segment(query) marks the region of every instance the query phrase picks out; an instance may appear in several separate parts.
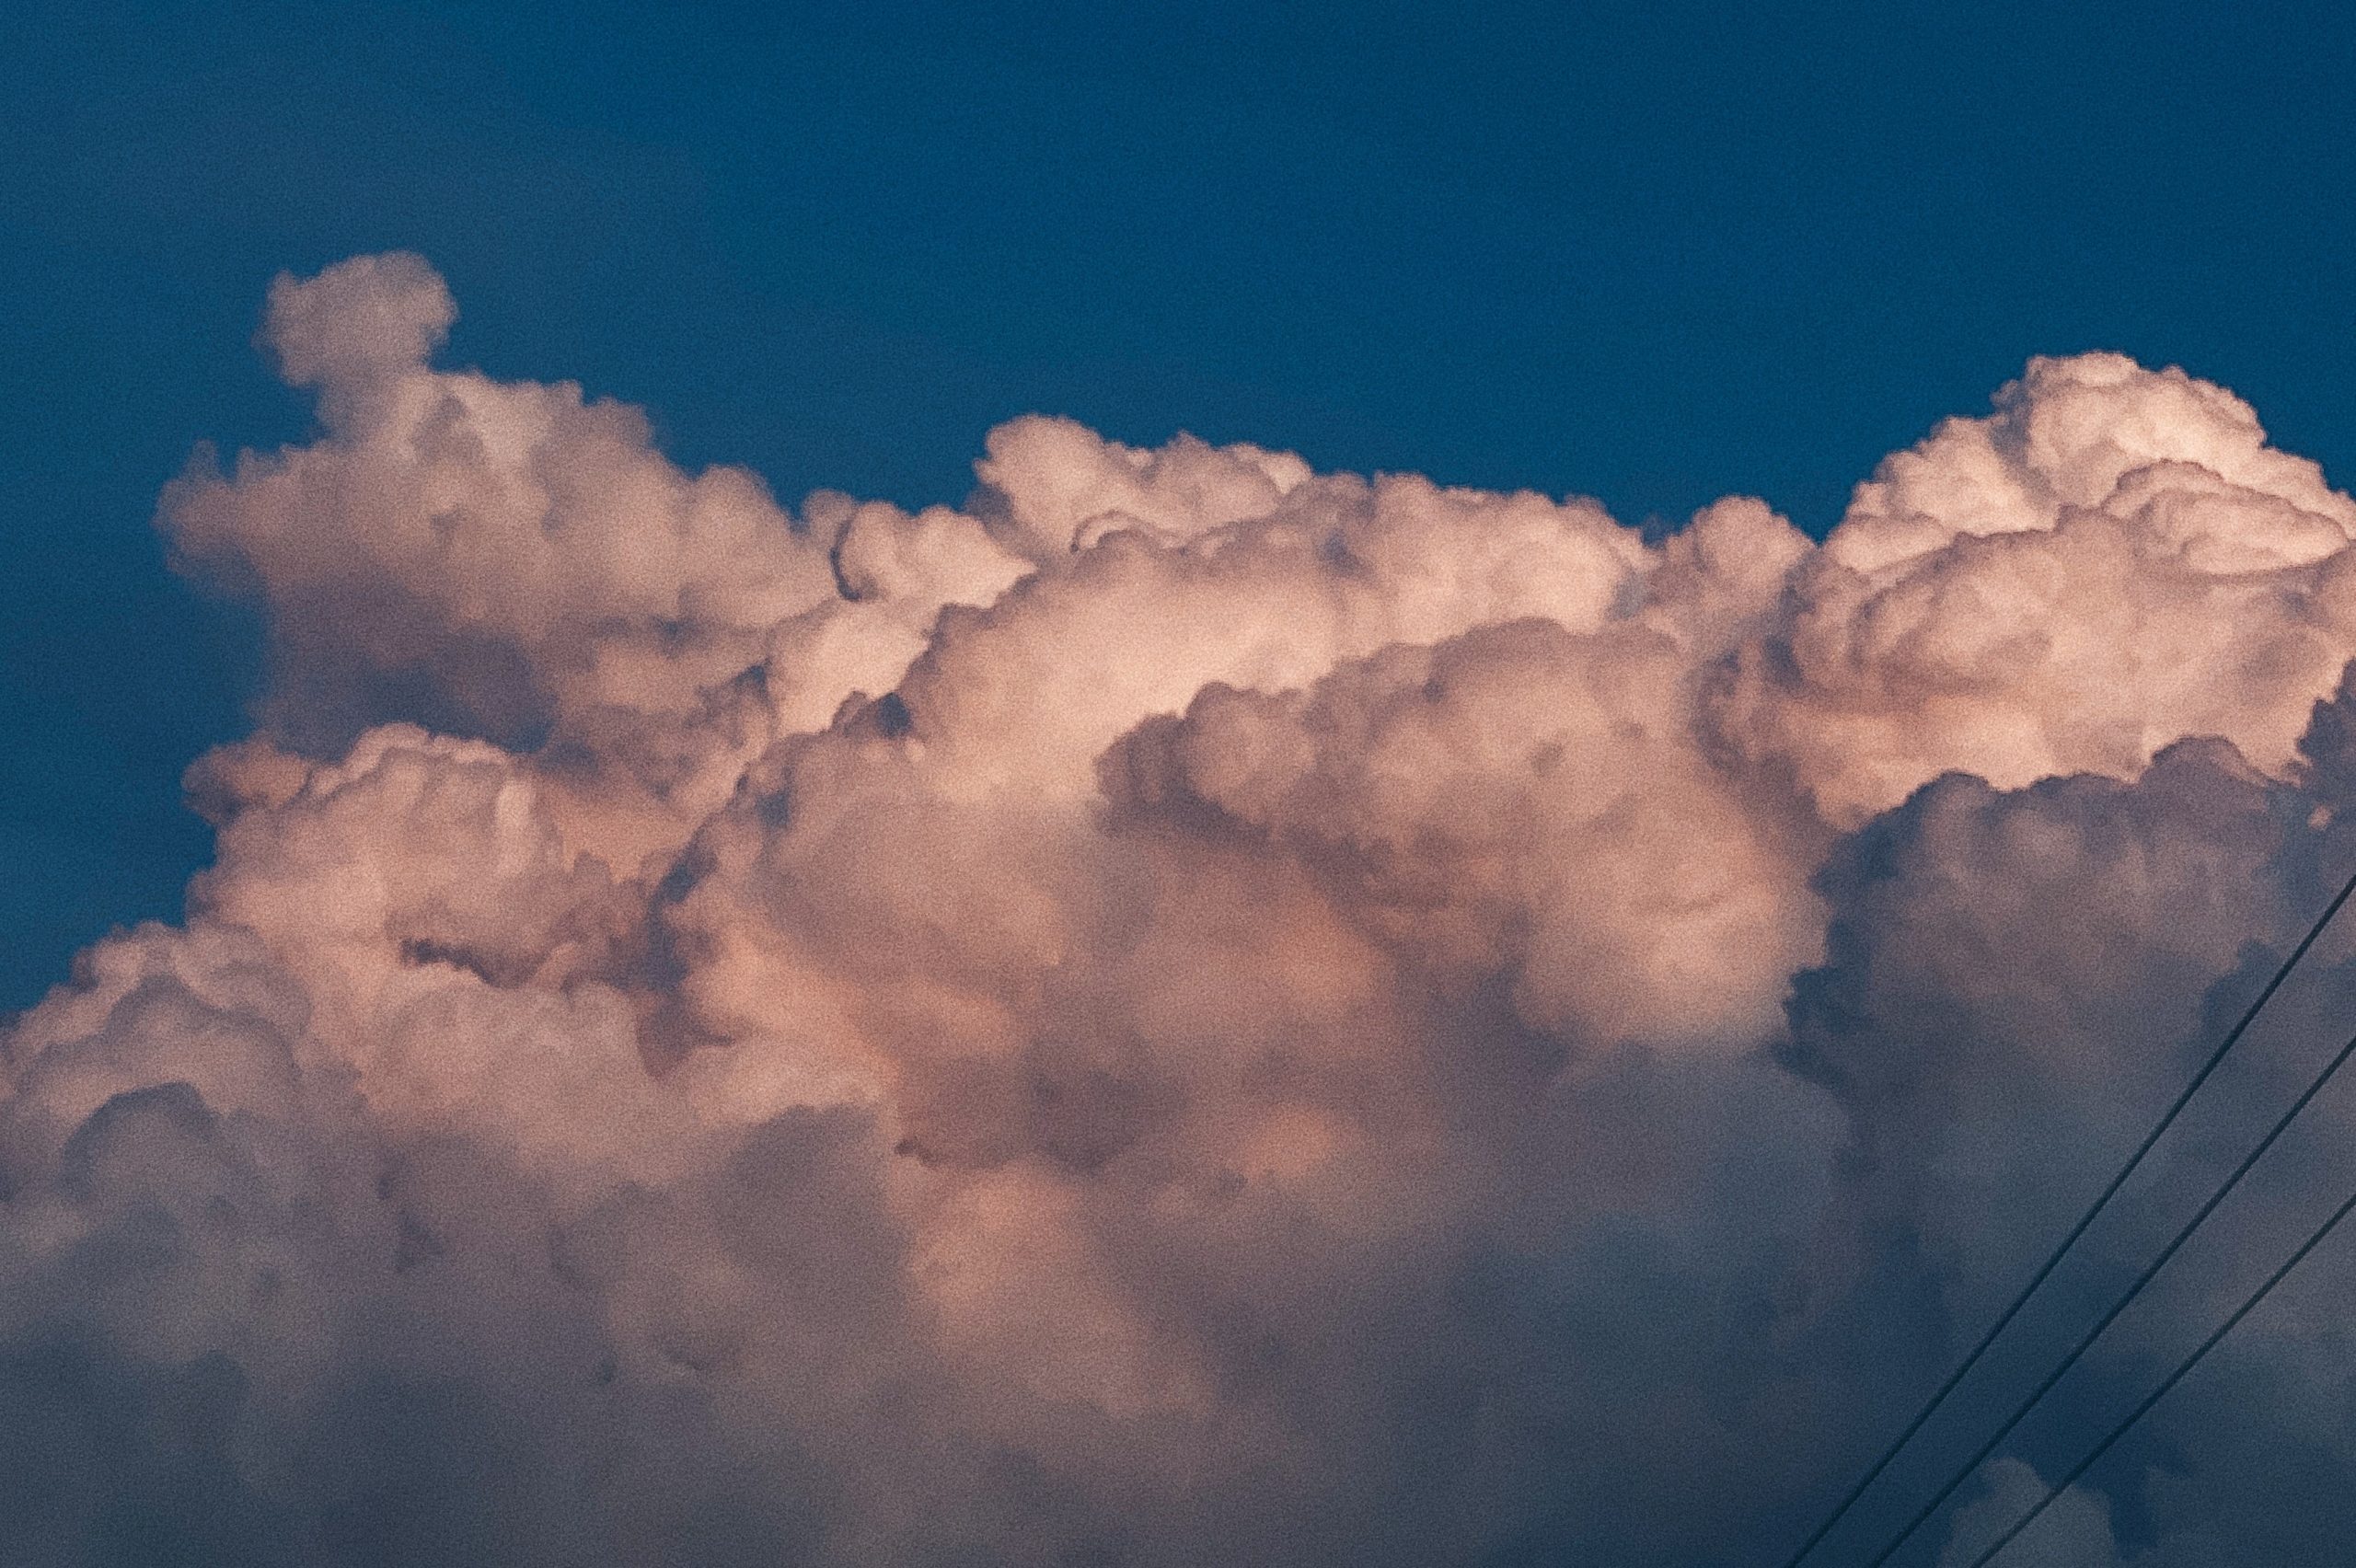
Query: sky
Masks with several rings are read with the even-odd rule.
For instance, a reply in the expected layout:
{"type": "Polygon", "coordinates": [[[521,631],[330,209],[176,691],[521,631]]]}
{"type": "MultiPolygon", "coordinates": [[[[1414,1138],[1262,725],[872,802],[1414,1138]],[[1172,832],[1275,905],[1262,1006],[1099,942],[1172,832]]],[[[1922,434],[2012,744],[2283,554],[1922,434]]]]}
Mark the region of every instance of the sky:
{"type": "Polygon", "coordinates": [[[2338,107],[2356,29],[2329,6],[1858,6],[1158,7],[306,6],[64,6],[30,0],[0,21],[13,89],[0,109],[0,300],[17,433],[0,455],[6,644],[6,1004],[31,1002],[75,949],[121,919],[171,914],[207,837],[179,804],[179,770],[238,731],[259,677],[253,627],[172,578],[148,525],[156,492],[198,442],[267,446],[301,435],[308,417],[248,346],[267,279],[389,247],[426,253],[467,302],[450,353],[498,374],[560,374],[648,408],[680,461],[745,463],[790,501],[820,485],[912,504],[963,497],[981,430],[1026,410],[1067,414],[1118,438],[1272,441],[1326,467],[1597,497],[1627,522],[1678,521],[1724,493],[1757,494],[1819,534],[1880,455],[1982,400],[2032,354],[2108,348],[2215,378],[2254,400],[2283,444],[2346,472],[2356,336],[2356,181],[2338,107]]]}
{"type": "MultiPolygon", "coordinates": [[[[42,1564],[1533,1565],[1774,1568],[2012,1297],[2356,869],[2356,150],[2342,124],[2356,27],[2324,6],[1158,8],[46,6],[0,17],[0,372],[17,432],[0,449],[0,1560],[42,1564]]],[[[1964,1568],[2356,1184],[2356,1101],[2337,1078],[2063,1383],[1902,1540],[1892,1536],[2328,1060],[2356,997],[2356,932],[2331,928],[1992,1355],[1809,1562],[1964,1568]]],[[[2340,1317],[2356,1255],[2339,1238],[2054,1503],[2006,1565],[2325,1568],[2356,1538],[2356,1372],[2340,1317]]]]}

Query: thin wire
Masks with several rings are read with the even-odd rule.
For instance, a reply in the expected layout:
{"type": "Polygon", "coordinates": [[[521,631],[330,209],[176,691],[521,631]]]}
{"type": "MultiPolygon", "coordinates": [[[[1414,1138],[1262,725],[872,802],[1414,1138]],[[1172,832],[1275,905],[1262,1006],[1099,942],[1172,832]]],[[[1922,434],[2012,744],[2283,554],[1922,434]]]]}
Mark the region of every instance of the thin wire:
{"type": "Polygon", "coordinates": [[[2050,1485],[2042,1499],[1971,1562],[1970,1568],[1986,1568],[1987,1564],[2096,1462],[2293,1271],[2356,1207],[2356,1193],[2352,1194],[2234,1312],[2062,1479],[2050,1485]]]}
{"type": "Polygon", "coordinates": [[[2306,933],[2132,1154],[1965,1357],[1807,1539],[1784,1562],[1781,1568],[1797,1568],[1832,1530],[1943,1405],[2062,1261],[2245,1033],[2262,1009],[2356,891],[2356,876],[2351,876],[2309,928],[2306,933]]]}
{"type": "Polygon", "coordinates": [[[2356,1053],[2356,1037],[2351,1037],[2243,1160],[2103,1316],[2014,1410],[2005,1422],[1946,1482],[1874,1559],[1868,1568],[1880,1568],[1979,1467],[2133,1301],[2330,1079],[2356,1053]]]}

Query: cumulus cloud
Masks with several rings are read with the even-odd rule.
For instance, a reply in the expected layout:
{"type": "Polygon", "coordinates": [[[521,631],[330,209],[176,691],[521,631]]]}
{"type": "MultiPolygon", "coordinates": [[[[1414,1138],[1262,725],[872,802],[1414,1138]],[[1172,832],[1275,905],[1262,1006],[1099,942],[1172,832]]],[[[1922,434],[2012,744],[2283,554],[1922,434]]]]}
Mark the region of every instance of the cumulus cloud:
{"type": "MultiPolygon", "coordinates": [[[[1988,1318],[2351,863],[2355,508],[2221,387],[2105,354],[2050,362],[1881,467],[1824,542],[1738,498],[1653,541],[1588,502],[1328,473],[1261,446],[1131,448],[1037,416],[990,432],[970,499],[915,512],[824,491],[788,508],[744,470],[681,471],[631,409],[433,363],[456,309],[430,266],[397,254],[272,285],[263,340],[321,408],[309,444],[191,466],[158,513],[179,561],[263,605],[274,655],[260,729],[190,770],[219,847],[179,925],[119,932],[0,1039],[0,1378],[18,1412],[0,1455],[0,1557],[30,1562],[1680,1563],[1771,1562],[1988,1318]]],[[[2290,1295],[2234,1343],[2240,1378],[2194,1384],[2038,1528],[2048,1561],[2200,1563],[2245,1538],[2284,1564],[2339,1561],[2330,1511],[2269,1512],[2292,1488],[2356,1479],[2342,1337],[2290,1295]]],[[[2329,1136],[2284,1149],[2227,1239],[2192,1256],[2056,1403],[2061,1443],[2212,1320],[2349,1165],[2329,1136]]],[[[2059,1286],[2064,1304],[2099,1289],[2281,1095],[2356,985],[2347,944],[2330,943],[2176,1158],[2059,1286]]],[[[2050,1459],[2033,1447],[1952,1520],[1954,1551],[1996,1528],[2050,1459]]]]}
{"type": "Polygon", "coordinates": [[[1949,421],[1919,447],[1888,459],[1825,545],[1793,577],[1785,622],[1738,660],[1720,688],[1728,731],[1750,754],[1784,759],[1829,818],[1854,825],[1945,770],[1970,771],[2009,789],[2060,772],[2132,777],[2163,747],[2184,735],[2222,735],[2260,767],[2279,769],[2292,756],[2313,699],[2336,683],[2356,623],[2356,565],[2347,551],[2356,504],[2326,486],[2316,466],[2269,448],[2251,409],[2229,394],[2173,369],[2153,374],[2117,355],[2033,361],[2025,378],[2000,393],[1993,419],[1949,421]]]}

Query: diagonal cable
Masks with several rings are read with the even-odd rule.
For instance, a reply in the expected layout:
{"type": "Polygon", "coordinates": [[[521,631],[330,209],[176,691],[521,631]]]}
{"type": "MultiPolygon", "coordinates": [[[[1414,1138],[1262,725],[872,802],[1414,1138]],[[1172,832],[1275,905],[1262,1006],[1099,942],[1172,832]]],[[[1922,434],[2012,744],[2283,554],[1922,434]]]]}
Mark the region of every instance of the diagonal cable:
{"type": "Polygon", "coordinates": [[[2356,1193],[2352,1193],[2246,1300],[2062,1479],[2050,1484],[2043,1498],[1975,1559],[1969,1568],[1983,1568],[2104,1456],[2142,1417],[2147,1413],[2356,1209],[2356,1193]]]}
{"type": "Polygon", "coordinates": [[[1990,1349],[2122,1187],[2245,1033],[2265,1006],[2356,891],[2356,876],[2350,876],[2138,1147],[1965,1357],[1804,1542],[1784,1562],[1781,1568],[1798,1568],[1919,1433],[1990,1349]]]}
{"type": "Polygon", "coordinates": [[[1880,1568],[1980,1467],[2160,1272],[2289,1126],[2356,1052],[2356,1036],[2352,1036],[2259,1141],[2100,1319],[2013,1411],[2006,1420],[1910,1519],[1904,1528],[1871,1561],[1869,1568],[1880,1568]]]}

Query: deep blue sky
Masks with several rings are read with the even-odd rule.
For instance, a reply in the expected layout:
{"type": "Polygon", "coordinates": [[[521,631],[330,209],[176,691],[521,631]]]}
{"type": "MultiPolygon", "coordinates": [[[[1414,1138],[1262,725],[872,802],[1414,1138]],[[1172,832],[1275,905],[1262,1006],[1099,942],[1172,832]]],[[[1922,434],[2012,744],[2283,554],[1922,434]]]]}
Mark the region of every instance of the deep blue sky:
{"type": "Polygon", "coordinates": [[[2338,5],[1421,6],[714,6],[491,4],[116,6],[14,0],[0,23],[0,380],[9,432],[0,450],[0,1009],[29,1001],[110,923],[176,911],[207,836],[179,804],[178,773],[204,746],[239,732],[256,664],[253,627],[173,581],[149,527],[155,493],[201,437],[233,447],[299,438],[309,417],[249,346],[267,279],[367,249],[417,248],[448,274],[463,309],[450,357],[645,403],[677,457],[752,464],[789,500],[821,483],[912,502],[960,497],[985,429],[1024,409],[1067,412],[1122,438],[1158,443],[1176,429],[1295,447],[1323,467],[1418,469],[1452,481],[1596,494],[1632,521],[1750,490],[1820,532],[1877,455],[1983,399],[2031,353],[2111,346],[2223,381],[2253,399],[2281,443],[2356,475],[2355,24],[2338,5]]]}

